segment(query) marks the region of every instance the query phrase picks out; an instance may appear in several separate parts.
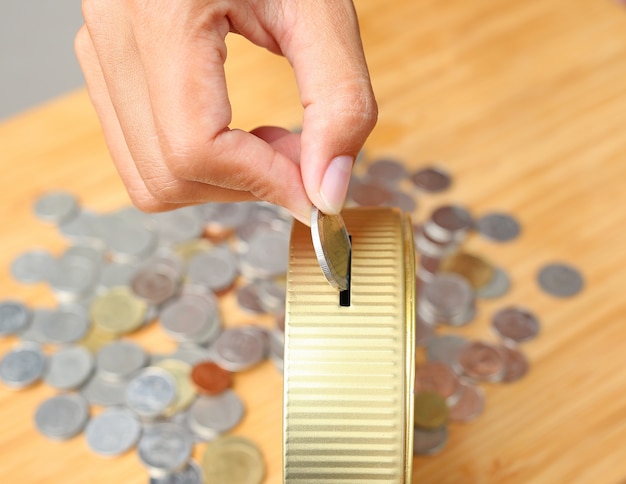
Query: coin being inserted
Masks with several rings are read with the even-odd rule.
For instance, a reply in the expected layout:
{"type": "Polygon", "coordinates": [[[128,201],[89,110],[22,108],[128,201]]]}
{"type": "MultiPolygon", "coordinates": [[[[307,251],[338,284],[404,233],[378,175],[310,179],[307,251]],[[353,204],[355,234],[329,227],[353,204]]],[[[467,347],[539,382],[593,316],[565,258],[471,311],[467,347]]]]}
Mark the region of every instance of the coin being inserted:
{"type": "Polygon", "coordinates": [[[351,250],[351,244],[343,218],[339,215],[328,215],[321,212],[314,206],[311,215],[311,232],[315,253],[322,272],[332,287],[342,290],[348,289],[348,282],[349,262],[351,250]]]}

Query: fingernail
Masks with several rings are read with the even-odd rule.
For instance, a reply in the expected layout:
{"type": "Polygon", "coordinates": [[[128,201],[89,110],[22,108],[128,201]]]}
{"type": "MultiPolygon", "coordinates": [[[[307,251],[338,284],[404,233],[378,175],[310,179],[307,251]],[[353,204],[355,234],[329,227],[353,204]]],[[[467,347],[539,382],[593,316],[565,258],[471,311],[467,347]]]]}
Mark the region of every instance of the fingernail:
{"type": "Polygon", "coordinates": [[[342,209],[345,201],[351,174],[353,162],[353,158],[348,155],[335,157],[329,165],[324,175],[320,188],[319,195],[322,201],[325,206],[318,207],[322,212],[330,214],[338,214],[342,209]]]}

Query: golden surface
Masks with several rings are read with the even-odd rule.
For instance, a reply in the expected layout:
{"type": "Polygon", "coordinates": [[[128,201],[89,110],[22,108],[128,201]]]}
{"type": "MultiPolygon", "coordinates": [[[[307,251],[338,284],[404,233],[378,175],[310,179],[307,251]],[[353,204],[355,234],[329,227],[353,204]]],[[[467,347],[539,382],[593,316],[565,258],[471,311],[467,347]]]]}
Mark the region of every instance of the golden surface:
{"type": "Polygon", "coordinates": [[[298,222],[294,223],[290,244],[285,325],[284,398],[284,480],[290,483],[353,483],[362,482],[399,483],[410,482],[413,438],[412,400],[413,390],[415,307],[415,265],[410,220],[398,210],[390,208],[350,208],[341,212],[351,239],[350,305],[340,305],[339,291],[329,285],[318,264],[310,228],[298,222]]]}
{"type": "MultiPolygon", "coordinates": [[[[450,441],[440,455],[414,459],[415,483],[617,483],[626,480],[624,445],[626,441],[626,186],[626,9],[613,0],[442,1],[426,0],[360,0],[357,6],[380,113],[379,123],[367,145],[369,156],[395,155],[414,168],[429,160],[447,167],[455,178],[452,188],[440,195],[421,196],[415,220],[423,220],[435,205],[451,201],[465,204],[477,215],[495,209],[515,214],[523,225],[520,239],[500,245],[474,237],[466,248],[509,270],[514,286],[503,299],[480,302],[476,321],[458,333],[490,338],[489,317],[506,304],[523,304],[538,314],[543,326],[538,338],[523,345],[533,367],[523,380],[509,385],[484,385],[487,409],[475,422],[450,426],[450,441]],[[582,270],[587,285],[581,295],[563,301],[543,294],[534,281],[539,267],[552,259],[570,262],[582,270]]],[[[129,201],[109,159],[96,118],[85,93],[80,91],[0,124],[0,298],[17,297],[33,305],[50,305],[54,300],[45,285],[23,286],[9,278],[10,261],[27,248],[41,245],[61,254],[65,243],[55,229],[35,220],[31,209],[36,196],[49,189],[67,189],[78,195],[83,205],[97,211],[112,210],[129,201]]],[[[62,444],[49,441],[35,432],[32,419],[38,403],[56,392],[44,385],[17,393],[0,385],[0,483],[146,483],[147,477],[134,452],[116,459],[104,459],[91,454],[82,435],[62,444]]],[[[231,36],[227,64],[235,127],[250,128],[262,124],[298,125],[301,113],[291,71],[285,61],[231,36]]],[[[243,422],[234,432],[252,439],[261,446],[267,466],[267,483],[281,482],[281,378],[269,362],[235,377],[235,388],[248,408],[243,422]]],[[[171,351],[173,345],[156,326],[131,337],[153,352],[171,351]]],[[[256,321],[236,308],[232,293],[222,301],[227,326],[256,321]]],[[[1,354],[16,344],[12,338],[0,340],[1,354]]]]}

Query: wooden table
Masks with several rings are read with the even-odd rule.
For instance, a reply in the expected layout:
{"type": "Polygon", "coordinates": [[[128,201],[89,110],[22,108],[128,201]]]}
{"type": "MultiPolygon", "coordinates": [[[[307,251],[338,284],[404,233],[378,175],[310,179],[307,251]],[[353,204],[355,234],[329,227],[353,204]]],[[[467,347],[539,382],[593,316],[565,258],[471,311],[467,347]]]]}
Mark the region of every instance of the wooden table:
{"type": "MultiPolygon", "coordinates": [[[[541,337],[523,346],[533,366],[525,380],[509,385],[486,385],[487,406],[484,414],[473,423],[450,425],[450,442],[439,455],[414,459],[414,483],[611,483],[626,480],[626,147],[626,8],[609,0],[448,1],[420,0],[361,0],[358,4],[364,43],[380,108],[380,121],[366,146],[370,160],[386,154],[405,160],[411,170],[433,160],[447,167],[454,177],[454,187],[440,196],[420,196],[416,219],[423,219],[435,205],[451,201],[467,205],[476,215],[496,209],[516,214],[523,226],[522,236],[510,244],[495,244],[473,237],[466,246],[508,269],[515,283],[504,299],[480,302],[476,322],[456,332],[471,337],[491,338],[488,321],[495,310],[508,304],[525,304],[541,317],[541,337]],[[543,263],[556,260],[568,262],[581,269],[587,284],[580,296],[560,300],[542,293],[534,279],[543,263]]],[[[54,304],[47,286],[23,286],[9,277],[10,262],[20,253],[37,245],[59,253],[67,245],[55,229],[35,220],[31,208],[36,197],[49,189],[65,189],[77,194],[85,207],[104,212],[130,203],[110,161],[95,114],[82,90],[0,124],[0,299],[19,298],[36,307],[54,304]]],[[[19,393],[0,386],[0,483],[144,483],[148,476],[133,452],[113,460],[91,454],[82,435],[62,444],[49,441],[34,431],[33,416],[38,403],[56,392],[42,384],[19,393]]],[[[285,61],[230,36],[227,67],[234,114],[233,126],[249,129],[260,124],[298,125],[301,112],[292,75],[285,61]]],[[[235,389],[246,402],[247,416],[234,432],[256,440],[265,454],[268,484],[281,480],[281,378],[270,363],[236,376],[235,389]]],[[[131,336],[153,352],[165,351],[173,346],[156,325],[131,336]]],[[[257,321],[236,309],[232,294],[222,300],[227,325],[257,321]]],[[[0,340],[0,354],[15,345],[15,339],[0,340]]],[[[260,324],[271,325],[270,319],[261,318],[260,324]]]]}

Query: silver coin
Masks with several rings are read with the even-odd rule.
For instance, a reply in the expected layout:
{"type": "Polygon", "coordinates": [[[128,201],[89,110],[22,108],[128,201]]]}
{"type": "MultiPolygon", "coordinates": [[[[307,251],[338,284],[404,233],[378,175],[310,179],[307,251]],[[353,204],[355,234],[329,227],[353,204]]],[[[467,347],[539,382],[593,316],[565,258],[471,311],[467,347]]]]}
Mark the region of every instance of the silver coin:
{"type": "Polygon", "coordinates": [[[97,454],[105,456],[114,456],[122,454],[136,445],[140,437],[142,429],[140,421],[136,417],[130,410],[118,407],[107,409],[92,419],[87,425],[85,431],[85,435],[87,443],[90,449],[97,454]]]}
{"type": "Polygon", "coordinates": [[[101,378],[111,381],[118,381],[130,378],[145,366],[148,360],[148,355],[141,346],[134,342],[127,340],[121,340],[109,343],[101,347],[96,356],[96,364],[97,370],[101,378]]]}
{"type": "Polygon", "coordinates": [[[193,366],[203,361],[209,361],[212,357],[210,351],[206,348],[193,343],[181,343],[170,357],[176,359],[183,361],[193,366]]]}
{"type": "Polygon", "coordinates": [[[204,221],[208,226],[210,231],[211,229],[226,230],[234,230],[246,224],[248,221],[253,207],[251,203],[243,202],[238,202],[234,203],[228,202],[210,202],[197,207],[204,221]]]}
{"type": "Polygon", "coordinates": [[[406,193],[402,192],[398,190],[391,190],[391,199],[384,205],[391,207],[396,207],[409,214],[414,212],[417,207],[417,203],[414,197],[406,193]]]}
{"type": "Polygon", "coordinates": [[[200,484],[204,483],[204,474],[202,469],[199,464],[192,460],[190,460],[185,468],[171,473],[166,476],[159,478],[150,477],[150,484],[200,484]]]}
{"type": "Polygon", "coordinates": [[[4,336],[17,334],[25,330],[31,322],[32,318],[32,311],[22,302],[14,300],[5,300],[0,302],[0,336],[4,336]]]}
{"type": "Polygon", "coordinates": [[[256,231],[252,237],[248,240],[248,250],[241,254],[239,262],[242,274],[250,280],[269,278],[281,275],[286,272],[288,263],[289,239],[289,233],[282,230],[268,229],[256,231]]]}
{"type": "Polygon", "coordinates": [[[34,206],[34,213],[39,219],[57,224],[66,222],[78,215],[80,209],[76,197],[69,193],[60,191],[47,193],[38,198],[34,206]]]}
{"type": "Polygon", "coordinates": [[[189,260],[187,276],[190,283],[202,285],[218,293],[227,289],[233,285],[238,274],[238,263],[234,253],[225,245],[216,247],[210,251],[197,254],[189,260]]]}
{"type": "Polygon", "coordinates": [[[476,221],[476,228],[481,235],[491,240],[499,242],[505,242],[510,241],[518,237],[521,230],[519,222],[511,215],[504,213],[495,212],[484,215],[476,221]]]}
{"type": "Polygon", "coordinates": [[[218,303],[216,297],[210,293],[202,294],[182,293],[179,298],[167,304],[161,312],[160,321],[161,328],[175,341],[184,342],[206,343],[215,338],[221,329],[221,322],[218,303]]]}
{"type": "Polygon", "coordinates": [[[192,206],[181,208],[167,212],[157,213],[151,214],[152,219],[156,222],[156,226],[159,242],[163,245],[172,245],[198,238],[202,235],[204,229],[202,217],[197,207],[192,206]]]}
{"type": "Polygon", "coordinates": [[[283,313],[285,309],[286,297],[286,286],[272,279],[264,279],[256,282],[260,302],[265,312],[274,314],[283,313]]]}
{"type": "Polygon", "coordinates": [[[94,213],[82,210],[74,217],[66,222],[62,222],[59,226],[59,232],[68,239],[83,243],[98,243],[102,244],[103,242],[95,230],[95,225],[97,217],[94,213]]]}
{"type": "Polygon", "coordinates": [[[113,262],[103,265],[100,275],[99,284],[99,289],[109,289],[113,287],[125,286],[129,286],[133,276],[137,270],[137,266],[131,263],[117,263],[113,262]]]}
{"type": "Polygon", "coordinates": [[[52,312],[51,317],[45,320],[45,323],[41,325],[40,329],[43,339],[47,342],[55,344],[67,344],[76,342],[82,339],[88,332],[90,325],[88,309],[82,305],[73,303],[71,304],[60,305],[57,310],[52,312]]]}
{"type": "Polygon", "coordinates": [[[380,158],[371,163],[367,168],[367,172],[370,177],[380,182],[393,185],[408,177],[408,173],[405,166],[401,161],[389,158],[380,158]]]}
{"type": "Polygon", "coordinates": [[[413,446],[414,455],[432,455],[441,451],[447,442],[448,438],[448,430],[446,426],[442,426],[432,430],[416,427],[414,430],[414,448],[413,446]]]}
{"type": "Polygon", "coordinates": [[[210,348],[215,362],[225,369],[233,372],[242,371],[252,367],[263,361],[268,353],[268,342],[264,335],[259,332],[258,329],[250,326],[230,328],[223,331],[217,338],[210,348]]]}
{"type": "Polygon", "coordinates": [[[75,254],[65,254],[57,260],[56,268],[49,280],[51,287],[60,302],[72,302],[86,297],[93,292],[99,279],[99,272],[101,268],[92,258],[83,255],[75,254]]]}
{"type": "Polygon", "coordinates": [[[236,291],[236,298],[239,307],[246,312],[258,315],[263,314],[266,312],[261,303],[257,285],[249,282],[248,284],[238,287],[236,291]]]}
{"type": "Polygon", "coordinates": [[[160,478],[184,468],[190,459],[193,448],[193,441],[187,430],[183,426],[170,422],[163,422],[148,426],[144,431],[139,441],[137,450],[140,461],[149,471],[150,476],[160,478]]]}
{"type": "Polygon", "coordinates": [[[91,404],[106,407],[124,405],[126,389],[128,385],[128,381],[124,380],[118,381],[109,381],[105,379],[97,372],[86,383],[81,389],[80,392],[91,404]]]}
{"type": "Polygon", "coordinates": [[[25,252],[20,255],[12,262],[10,270],[13,278],[22,283],[31,284],[48,281],[53,273],[56,271],[56,259],[48,252],[44,250],[37,249],[25,252]]]}
{"type": "Polygon", "coordinates": [[[38,344],[26,342],[19,345],[5,354],[0,362],[0,380],[6,385],[15,389],[20,389],[29,386],[41,379],[46,367],[46,358],[41,348],[38,344]]]}
{"type": "Polygon", "coordinates": [[[66,393],[49,398],[40,404],[35,414],[35,425],[37,429],[42,435],[55,440],[66,440],[76,435],[82,431],[88,421],[89,415],[89,405],[85,398],[78,394],[70,393],[66,393]]]}
{"type": "Polygon", "coordinates": [[[538,334],[540,330],[539,320],[532,312],[524,308],[518,307],[506,307],[496,312],[492,319],[492,327],[495,332],[506,341],[517,343],[525,342],[534,339],[538,334]]]}
{"type": "Polygon", "coordinates": [[[32,311],[32,316],[30,325],[19,334],[19,338],[23,341],[27,341],[41,344],[48,343],[48,342],[44,334],[46,327],[51,324],[55,317],[56,310],[51,309],[37,308],[32,311]]]}
{"type": "Polygon", "coordinates": [[[342,290],[347,289],[349,280],[349,264],[351,249],[351,244],[347,230],[341,215],[325,215],[314,206],[311,215],[311,231],[314,249],[320,267],[324,275],[332,287],[342,290]]]}
{"type": "Polygon", "coordinates": [[[583,289],[584,283],[583,277],[577,269],[570,265],[562,263],[552,263],[544,266],[539,272],[537,277],[538,283],[542,290],[553,296],[564,298],[573,296],[577,294],[583,289]]]}
{"type": "Polygon", "coordinates": [[[85,348],[81,346],[74,345],[64,347],[53,353],[48,358],[48,362],[47,369],[44,376],[44,382],[50,386],[59,390],[73,390],[78,388],[84,384],[93,372],[94,368],[94,360],[92,354],[85,348]]]}
{"type": "Polygon", "coordinates": [[[467,314],[474,304],[474,292],[468,281],[463,277],[454,273],[437,273],[433,277],[430,283],[426,284],[423,288],[420,294],[418,309],[418,313],[429,323],[447,322],[450,323],[458,317],[467,314]]]}
{"type": "Polygon", "coordinates": [[[458,335],[449,334],[445,335],[436,335],[430,338],[426,344],[426,353],[428,361],[436,361],[448,364],[449,365],[454,368],[458,367],[458,357],[461,351],[468,343],[467,339],[458,335]]]}
{"type": "Polygon", "coordinates": [[[212,440],[220,434],[227,432],[234,428],[241,420],[244,414],[244,406],[241,400],[234,391],[228,389],[218,395],[214,396],[200,395],[191,405],[187,413],[188,423],[191,430],[200,438],[204,440],[212,440]]]}
{"type": "Polygon", "coordinates": [[[164,264],[147,264],[141,266],[132,277],[130,282],[130,286],[134,294],[153,305],[159,305],[166,301],[175,295],[178,289],[179,277],[170,267],[164,264]]]}
{"type": "Polygon", "coordinates": [[[392,200],[392,194],[390,189],[382,183],[362,180],[358,180],[353,176],[348,191],[348,195],[355,204],[361,206],[384,206],[392,200]]]}
{"type": "Polygon", "coordinates": [[[155,418],[164,414],[167,409],[175,402],[177,395],[176,387],[174,379],[167,371],[154,367],[147,367],[142,370],[134,377],[130,380],[126,389],[125,397],[127,406],[140,416],[148,419],[155,418]]]}
{"type": "Polygon", "coordinates": [[[506,271],[502,268],[497,266],[493,266],[493,275],[490,281],[484,286],[478,289],[476,292],[477,297],[485,299],[490,299],[499,298],[505,295],[509,290],[511,285],[511,281],[506,271]]]}
{"type": "Polygon", "coordinates": [[[423,230],[433,240],[445,243],[452,242],[459,243],[463,241],[474,224],[473,220],[470,213],[465,208],[458,205],[444,205],[435,209],[424,225],[423,230]]]}
{"type": "Polygon", "coordinates": [[[414,225],[414,243],[417,252],[423,256],[440,259],[455,252],[458,249],[459,243],[453,240],[446,242],[441,242],[432,238],[424,231],[424,227],[421,225],[414,225]]]}
{"type": "Polygon", "coordinates": [[[70,246],[64,251],[63,256],[71,257],[72,256],[78,256],[90,259],[98,269],[100,271],[106,260],[106,248],[102,245],[92,245],[78,244],[70,246]]]}
{"type": "Polygon", "coordinates": [[[114,261],[122,263],[138,261],[146,258],[154,252],[158,243],[158,235],[146,219],[127,212],[118,212],[100,216],[95,223],[95,231],[107,246],[114,261]]]}
{"type": "Polygon", "coordinates": [[[429,166],[430,167],[421,168],[410,176],[411,180],[417,189],[430,193],[436,193],[444,191],[451,185],[451,177],[446,171],[439,167],[429,166]]]}

